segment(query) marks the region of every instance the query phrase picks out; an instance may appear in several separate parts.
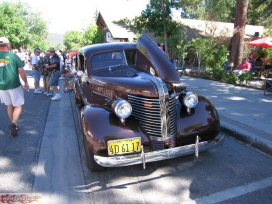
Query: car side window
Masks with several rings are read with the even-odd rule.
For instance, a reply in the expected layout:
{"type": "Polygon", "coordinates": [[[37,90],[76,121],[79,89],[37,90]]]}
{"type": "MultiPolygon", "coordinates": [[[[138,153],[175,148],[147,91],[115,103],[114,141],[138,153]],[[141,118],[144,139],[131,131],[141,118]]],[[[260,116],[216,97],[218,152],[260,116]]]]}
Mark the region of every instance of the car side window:
{"type": "Polygon", "coordinates": [[[77,57],[77,62],[76,66],[77,64],[77,69],[82,71],[86,72],[86,68],[84,55],[80,54],[78,54],[77,57]]]}
{"type": "Polygon", "coordinates": [[[128,65],[135,65],[136,59],[136,50],[125,50],[125,53],[128,65]]]}

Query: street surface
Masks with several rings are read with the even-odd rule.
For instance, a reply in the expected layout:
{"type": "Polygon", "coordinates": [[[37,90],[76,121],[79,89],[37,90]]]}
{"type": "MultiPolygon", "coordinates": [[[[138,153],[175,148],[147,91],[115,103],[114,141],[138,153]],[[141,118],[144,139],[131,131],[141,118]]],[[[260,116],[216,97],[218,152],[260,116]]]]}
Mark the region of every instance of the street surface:
{"type": "Polygon", "coordinates": [[[26,103],[19,122],[20,129],[17,137],[11,137],[7,126],[9,122],[5,106],[1,103],[0,108],[1,115],[0,122],[0,193],[41,193],[45,204],[58,204],[69,203],[73,204],[128,203],[152,204],[163,203],[167,204],[184,203],[228,203],[251,204],[260,203],[265,204],[271,203],[272,197],[272,158],[228,136],[227,135],[224,145],[206,152],[201,152],[198,159],[193,155],[158,162],[147,163],[144,171],[141,165],[117,168],[108,168],[99,173],[89,172],[86,166],[82,136],[78,121],[79,109],[75,106],[73,93],[62,94],[62,99],[58,102],[51,102],[49,97],[39,94],[33,94],[33,89],[25,93],[26,103]]]}
{"type": "MultiPolygon", "coordinates": [[[[148,203],[163,203],[167,204],[184,203],[227,203],[231,204],[236,203],[242,204],[271,203],[272,179],[272,173],[271,169],[272,161],[271,157],[257,151],[232,138],[227,136],[224,145],[206,152],[201,152],[197,160],[194,155],[187,156],[174,159],[146,164],[146,169],[143,170],[142,165],[114,168],[108,168],[99,173],[94,173],[87,170],[84,153],[83,154],[83,167],[86,185],[86,189],[82,189],[79,191],[88,193],[91,204],[98,203],[148,203]]],[[[83,147],[81,136],[79,134],[80,145],[83,147]]]]}
{"type": "MultiPolygon", "coordinates": [[[[6,107],[4,104],[0,104],[0,111],[1,115],[0,120],[0,136],[1,140],[0,145],[0,192],[31,192],[35,176],[35,168],[39,155],[40,147],[42,140],[49,108],[50,104],[50,98],[45,96],[42,94],[34,94],[32,89],[28,92],[25,91],[25,104],[19,122],[19,127],[18,136],[16,137],[11,136],[8,127],[10,123],[7,113],[6,107]]],[[[28,77],[29,85],[33,87],[33,79],[30,75],[32,71],[26,70],[28,77]]]]}

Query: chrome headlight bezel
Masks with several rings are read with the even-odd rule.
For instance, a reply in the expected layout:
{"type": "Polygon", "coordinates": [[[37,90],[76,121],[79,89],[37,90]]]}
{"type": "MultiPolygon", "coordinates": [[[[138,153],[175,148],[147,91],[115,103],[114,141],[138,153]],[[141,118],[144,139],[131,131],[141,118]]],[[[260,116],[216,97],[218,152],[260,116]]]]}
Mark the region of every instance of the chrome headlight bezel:
{"type": "Polygon", "coordinates": [[[185,105],[188,108],[194,108],[198,103],[198,95],[196,93],[190,92],[183,92],[185,93],[181,93],[180,96],[181,97],[183,98],[179,98],[181,103],[185,105]]]}
{"type": "Polygon", "coordinates": [[[117,99],[117,101],[116,99],[112,105],[112,107],[115,113],[120,119],[124,119],[129,117],[130,116],[132,111],[132,107],[130,103],[126,100],[121,99],[117,99]]]}

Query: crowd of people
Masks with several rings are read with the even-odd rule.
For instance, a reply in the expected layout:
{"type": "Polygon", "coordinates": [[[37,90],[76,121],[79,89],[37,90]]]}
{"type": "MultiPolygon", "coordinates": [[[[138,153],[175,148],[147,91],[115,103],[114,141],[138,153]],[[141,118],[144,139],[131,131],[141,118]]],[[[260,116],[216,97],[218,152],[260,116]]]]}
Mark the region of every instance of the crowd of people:
{"type": "MultiPolygon", "coordinates": [[[[22,48],[17,50],[10,51],[17,55],[24,64],[24,66],[27,66],[32,69],[32,73],[34,78],[34,94],[43,94],[47,96],[55,95],[50,99],[54,100],[60,100],[61,97],[56,88],[56,79],[56,75],[60,74],[61,70],[66,68],[65,67],[67,57],[65,53],[60,50],[58,51],[53,48],[51,48],[43,53],[39,48],[34,49],[33,52],[24,52],[22,48]],[[40,82],[41,78],[43,82],[43,91],[40,87],[40,82]],[[53,91],[53,93],[50,92],[50,84],[53,91]],[[53,65],[53,66],[46,67],[46,65],[53,65]]],[[[61,79],[64,77],[60,77],[57,79],[61,79]]]]}
{"type": "Polygon", "coordinates": [[[24,67],[28,65],[32,69],[32,73],[34,78],[34,94],[43,94],[46,96],[52,96],[51,100],[56,101],[60,100],[61,96],[58,89],[59,79],[62,79],[60,70],[65,69],[66,58],[67,60],[66,54],[60,50],[58,51],[53,48],[49,48],[49,50],[43,52],[38,48],[34,49],[33,52],[24,52],[22,48],[15,50],[11,50],[11,46],[7,37],[0,37],[0,101],[6,105],[9,118],[11,122],[8,127],[10,130],[11,135],[16,136],[19,129],[17,122],[18,122],[24,103],[24,94],[20,78],[23,80],[25,90],[29,91],[29,85],[24,67]],[[43,79],[44,91],[40,87],[40,79],[43,79]],[[50,92],[52,89],[53,93],[50,92]]]}
{"type": "Polygon", "coordinates": [[[265,70],[265,64],[269,64],[272,63],[272,59],[266,59],[265,54],[266,53],[261,53],[258,55],[255,54],[253,51],[249,53],[248,57],[246,57],[242,59],[242,63],[239,65],[237,69],[233,69],[234,64],[233,63],[230,56],[228,56],[227,61],[223,64],[223,68],[227,71],[231,71],[232,72],[241,74],[242,73],[248,73],[256,71],[260,71],[265,70]]]}

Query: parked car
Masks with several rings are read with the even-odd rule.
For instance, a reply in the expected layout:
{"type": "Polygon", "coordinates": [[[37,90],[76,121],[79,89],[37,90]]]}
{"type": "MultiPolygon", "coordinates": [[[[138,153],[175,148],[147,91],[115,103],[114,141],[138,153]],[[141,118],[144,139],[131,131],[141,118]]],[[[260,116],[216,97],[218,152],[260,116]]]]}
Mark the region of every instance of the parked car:
{"type": "Polygon", "coordinates": [[[78,50],[70,50],[67,54],[67,63],[66,61],[67,65],[72,66],[74,66],[74,63],[75,57],[78,52],[78,50]]]}
{"type": "Polygon", "coordinates": [[[115,43],[95,44],[84,47],[78,52],[76,62],[77,73],[75,79],[75,98],[77,106],[82,106],[81,113],[81,124],[83,132],[85,150],[88,168],[92,171],[99,171],[104,167],[116,167],[140,164],[145,168],[146,163],[173,158],[194,153],[198,156],[199,152],[213,148],[223,143],[224,136],[220,134],[220,121],[217,111],[211,102],[204,96],[189,91],[184,87],[180,85],[180,80],[175,68],[166,56],[148,36],[142,35],[136,43],[115,43]]]}

